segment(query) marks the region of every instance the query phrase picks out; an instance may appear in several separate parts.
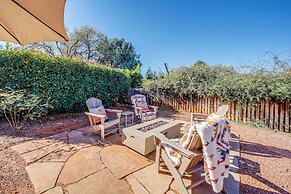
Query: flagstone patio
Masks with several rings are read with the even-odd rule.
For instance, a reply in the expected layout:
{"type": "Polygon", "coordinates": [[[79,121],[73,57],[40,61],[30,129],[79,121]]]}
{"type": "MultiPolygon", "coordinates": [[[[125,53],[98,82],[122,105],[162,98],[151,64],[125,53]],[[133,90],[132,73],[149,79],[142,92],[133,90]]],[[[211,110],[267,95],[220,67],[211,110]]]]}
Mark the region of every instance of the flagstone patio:
{"type": "MultiPolygon", "coordinates": [[[[85,133],[90,128],[84,128],[57,134],[44,139],[30,140],[12,147],[12,149],[20,154],[26,162],[26,170],[34,186],[35,192],[48,194],[52,193],[57,194],[70,193],[68,194],[91,193],[139,193],[137,194],[148,193],[162,194],[165,193],[179,193],[179,189],[171,176],[157,173],[153,162],[154,153],[146,157],[141,155],[127,147],[121,144],[121,136],[117,134],[107,138],[105,142],[101,142],[98,136],[85,133]]],[[[239,180],[237,175],[234,171],[230,176],[234,177],[228,185],[228,189],[234,193],[238,193],[239,180]]],[[[203,184],[192,190],[193,193],[213,193],[212,189],[208,184],[203,184]]]]}

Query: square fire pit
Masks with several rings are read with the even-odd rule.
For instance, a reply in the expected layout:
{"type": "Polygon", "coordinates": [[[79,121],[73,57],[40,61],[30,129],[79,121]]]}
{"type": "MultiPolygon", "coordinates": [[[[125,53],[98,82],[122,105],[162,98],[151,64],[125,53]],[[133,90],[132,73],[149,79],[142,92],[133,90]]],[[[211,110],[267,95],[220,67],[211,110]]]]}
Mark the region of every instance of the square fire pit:
{"type": "Polygon", "coordinates": [[[163,134],[170,139],[178,137],[180,133],[180,128],[181,124],[178,122],[165,119],[161,118],[156,119],[129,127],[123,129],[122,138],[122,143],[138,152],[143,155],[146,155],[155,150],[156,148],[154,141],[153,131],[158,131],[163,134]]]}

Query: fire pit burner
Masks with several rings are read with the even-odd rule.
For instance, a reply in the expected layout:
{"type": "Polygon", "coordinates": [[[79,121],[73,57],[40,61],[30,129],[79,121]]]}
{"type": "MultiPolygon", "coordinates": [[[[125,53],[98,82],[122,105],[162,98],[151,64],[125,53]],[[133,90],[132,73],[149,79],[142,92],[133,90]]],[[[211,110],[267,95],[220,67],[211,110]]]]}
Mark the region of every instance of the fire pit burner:
{"type": "Polygon", "coordinates": [[[137,129],[138,130],[144,132],[146,132],[153,129],[157,128],[163,125],[169,123],[164,121],[163,121],[159,121],[148,125],[143,126],[137,129]]]}

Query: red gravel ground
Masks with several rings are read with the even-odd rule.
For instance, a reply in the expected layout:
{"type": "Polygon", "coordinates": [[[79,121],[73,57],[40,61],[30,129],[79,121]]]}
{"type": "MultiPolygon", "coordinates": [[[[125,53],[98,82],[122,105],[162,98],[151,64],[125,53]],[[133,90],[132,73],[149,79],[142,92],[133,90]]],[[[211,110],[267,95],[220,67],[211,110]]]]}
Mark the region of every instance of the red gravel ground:
{"type": "Polygon", "coordinates": [[[291,193],[291,135],[273,131],[266,129],[258,129],[243,125],[234,125],[233,130],[240,135],[241,154],[240,161],[240,168],[239,172],[241,177],[241,193],[291,193]]]}
{"type": "MultiPolygon", "coordinates": [[[[291,193],[291,134],[278,133],[265,129],[259,129],[244,125],[233,124],[232,130],[239,134],[241,146],[240,168],[239,172],[241,176],[241,193],[291,193]]],[[[23,130],[19,132],[12,132],[4,123],[0,123],[0,193],[33,193],[33,187],[25,170],[25,163],[20,156],[11,150],[10,146],[14,145],[29,138],[40,138],[64,131],[83,127],[89,124],[87,119],[83,113],[74,113],[70,114],[65,114],[43,117],[37,121],[33,122],[23,130]]],[[[160,109],[159,116],[172,118],[189,121],[189,113],[179,112],[173,111],[169,109],[160,109]]],[[[114,107],[126,110],[131,108],[130,107],[114,107]]]]}

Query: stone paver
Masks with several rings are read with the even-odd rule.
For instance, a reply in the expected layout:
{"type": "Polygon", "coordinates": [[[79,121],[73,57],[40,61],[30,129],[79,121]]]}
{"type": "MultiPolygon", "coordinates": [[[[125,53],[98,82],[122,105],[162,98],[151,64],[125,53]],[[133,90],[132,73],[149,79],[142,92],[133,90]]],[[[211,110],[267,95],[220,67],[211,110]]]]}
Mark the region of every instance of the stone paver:
{"type": "Polygon", "coordinates": [[[176,194],[178,193],[172,190],[169,190],[169,192],[168,190],[166,194],[176,194]]]}
{"type": "Polygon", "coordinates": [[[87,177],[86,179],[81,180],[78,182],[74,184],[69,185],[66,189],[69,193],[70,194],[82,194],[80,193],[89,194],[128,194],[132,193],[128,184],[123,180],[118,180],[112,175],[108,169],[103,169],[96,173],[87,177]]]}
{"type": "Polygon", "coordinates": [[[20,154],[21,154],[33,151],[47,146],[53,143],[53,141],[45,140],[31,140],[33,141],[29,141],[21,143],[17,145],[11,147],[11,149],[19,153],[20,154]]]}
{"type": "Polygon", "coordinates": [[[76,147],[67,145],[65,145],[58,149],[56,150],[39,160],[37,161],[40,162],[66,162],[70,156],[77,152],[79,150],[76,147]]]}
{"type": "Polygon", "coordinates": [[[68,143],[66,142],[67,140],[67,136],[68,138],[67,134],[70,132],[66,131],[61,133],[60,133],[50,136],[48,139],[59,141],[62,141],[68,143]]]}
{"type": "Polygon", "coordinates": [[[87,135],[83,135],[85,134],[81,131],[76,130],[72,131],[68,134],[69,140],[68,140],[70,144],[85,145],[96,145],[98,144],[97,139],[97,135],[91,136],[87,135]]]}
{"type": "Polygon", "coordinates": [[[112,145],[104,148],[100,153],[102,161],[108,169],[112,172],[114,176],[120,179],[152,163],[152,161],[150,161],[146,158],[128,148],[124,146],[118,145],[112,145]]]}
{"type": "Polygon", "coordinates": [[[146,189],[134,176],[130,174],[131,175],[129,175],[125,178],[127,182],[131,185],[131,189],[132,189],[134,193],[139,194],[149,194],[149,191],[147,190],[146,189]]]}
{"type": "MultiPolygon", "coordinates": [[[[33,140],[22,143],[11,148],[22,155],[27,164],[26,170],[34,186],[36,193],[55,194],[60,194],[89,193],[117,193],[131,193],[146,194],[153,193],[158,194],[166,193],[170,194],[179,193],[179,189],[172,176],[166,174],[158,173],[153,160],[155,157],[154,153],[150,156],[145,157],[125,146],[120,144],[122,138],[118,135],[109,137],[106,142],[100,142],[100,137],[84,133],[85,129],[61,133],[50,137],[47,139],[33,140]]],[[[239,177],[237,173],[237,157],[230,157],[232,171],[230,178],[226,180],[227,186],[226,188],[228,193],[238,193],[239,183],[239,177]]],[[[213,193],[211,186],[205,183],[192,190],[192,193],[213,193]]],[[[235,156],[239,153],[239,145],[232,145],[233,149],[231,153],[237,152],[235,156]]],[[[190,184],[191,180],[187,179],[186,185],[190,184]]],[[[192,183],[196,178],[192,177],[192,183]]]]}
{"type": "MultiPolygon", "coordinates": [[[[192,189],[191,192],[189,189],[189,193],[197,193],[210,194],[214,194],[214,191],[212,189],[211,185],[210,185],[205,182],[206,183],[203,183],[192,189]]],[[[192,182],[191,179],[185,178],[183,180],[186,186],[188,186],[197,181],[198,179],[198,177],[192,177],[192,182]]],[[[177,184],[175,180],[174,179],[170,186],[171,190],[173,190],[177,193],[180,193],[180,189],[177,184]]],[[[204,179],[204,177],[201,178],[204,179]]]]}
{"type": "Polygon", "coordinates": [[[153,164],[149,166],[138,171],[132,174],[150,193],[161,194],[162,194],[166,193],[169,188],[170,184],[172,181],[172,177],[168,175],[162,174],[157,172],[155,164],[153,164]]]}
{"type": "Polygon", "coordinates": [[[47,163],[34,163],[26,167],[26,170],[34,186],[35,190],[36,193],[40,193],[52,188],[55,186],[56,180],[60,172],[63,165],[63,163],[55,162],[49,162],[47,163]]]}
{"type": "Polygon", "coordinates": [[[44,194],[63,194],[63,191],[61,186],[57,186],[43,193],[44,194]]]}
{"type": "Polygon", "coordinates": [[[58,185],[65,184],[65,185],[70,184],[79,180],[93,173],[98,171],[103,168],[104,168],[100,159],[99,153],[101,149],[100,147],[88,147],[90,148],[86,148],[82,149],[71,156],[65,164],[59,177],[58,181],[58,185]]]}
{"type": "Polygon", "coordinates": [[[55,143],[48,146],[44,147],[43,147],[39,149],[34,150],[30,152],[25,153],[21,155],[27,164],[29,164],[35,162],[40,159],[54,151],[58,149],[62,146],[62,143],[55,143]]]}

